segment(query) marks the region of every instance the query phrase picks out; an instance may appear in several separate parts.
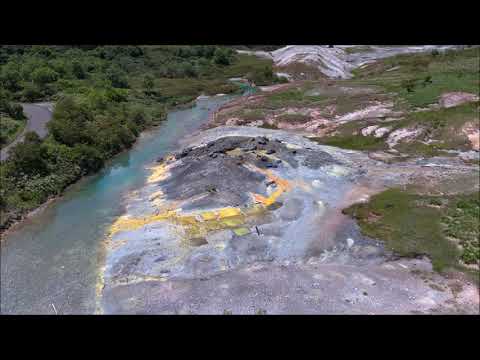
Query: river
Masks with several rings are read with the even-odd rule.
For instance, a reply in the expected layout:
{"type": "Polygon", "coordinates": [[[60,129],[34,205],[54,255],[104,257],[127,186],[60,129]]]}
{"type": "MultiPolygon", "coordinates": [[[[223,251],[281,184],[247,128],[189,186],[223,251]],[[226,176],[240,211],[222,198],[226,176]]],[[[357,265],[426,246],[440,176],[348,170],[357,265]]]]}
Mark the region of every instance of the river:
{"type": "Polygon", "coordinates": [[[148,167],[159,157],[177,148],[179,140],[195,131],[208,120],[208,114],[232,98],[227,96],[209,98],[189,109],[172,111],[161,125],[143,134],[132,149],[115,157],[105,168],[96,175],[83,179],[68,189],[63,197],[52,203],[36,215],[25,221],[6,236],[1,245],[0,312],[6,314],[94,314],[96,305],[95,290],[99,268],[103,265],[100,254],[101,244],[106,229],[123,211],[123,201],[127,194],[143,185],[149,172],[148,167]]]}

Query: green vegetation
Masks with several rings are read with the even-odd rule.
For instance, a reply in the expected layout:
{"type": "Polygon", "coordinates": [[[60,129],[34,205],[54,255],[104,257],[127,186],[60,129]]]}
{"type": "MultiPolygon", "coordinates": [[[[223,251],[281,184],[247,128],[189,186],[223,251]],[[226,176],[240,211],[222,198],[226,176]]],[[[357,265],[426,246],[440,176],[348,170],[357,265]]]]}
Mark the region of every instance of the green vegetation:
{"type": "Polygon", "coordinates": [[[479,195],[462,196],[452,200],[441,221],[446,225],[445,235],[458,240],[463,249],[461,259],[468,264],[478,263],[480,259],[479,229],[480,225],[480,202],[479,195]]]}
{"type": "MultiPolygon", "coordinates": [[[[444,151],[449,149],[470,150],[469,140],[461,130],[468,121],[474,124],[479,122],[478,114],[479,102],[464,104],[454,107],[407,113],[405,118],[388,124],[392,131],[403,128],[422,128],[423,132],[418,139],[408,142],[399,142],[394,148],[404,154],[416,156],[430,157],[449,154],[444,151]],[[435,140],[428,144],[421,141],[429,139],[435,140]]],[[[314,138],[317,142],[342,148],[356,150],[381,150],[386,148],[385,137],[377,138],[370,136],[364,136],[360,134],[361,129],[375,123],[364,121],[355,121],[338,126],[335,135],[321,138],[314,138]]]]}
{"type": "Polygon", "coordinates": [[[301,114],[285,114],[277,117],[277,120],[280,121],[292,123],[294,124],[303,123],[310,121],[310,116],[301,114]]]}
{"type": "Polygon", "coordinates": [[[437,102],[440,95],[448,91],[462,91],[477,94],[480,86],[479,60],[480,48],[472,48],[467,50],[411,54],[404,54],[391,57],[371,64],[365,67],[354,70],[355,78],[350,83],[376,85],[383,87],[386,91],[395,93],[411,107],[425,106],[437,102]]]}
{"type": "Polygon", "coordinates": [[[313,138],[310,140],[316,141],[322,144],[327,145],[338,147],[346,149],[357,150],[371,150],[369,151],[380,150],[386,148],[383,138],[377,138],[373,136],[351,135],[340,135],[338,136],[333,136],[321,138],[313,138]]]}
{"type": "Polygon", "coordinates": [[[274,51],[285,46],[286,45],[235,45],[231,47],[241,50],[258,51],[264,51],[269,52],[274,51]]]}
{"type": "Polygon", "coordinates": [[[424,137],[434,139],[435,142],[427,145],[419,142],[418,141],[406,144],[398,144],[395,149],[408,154],[420,154],[428,156],[433,156],[438,154],[442,150],[452,149],[469,150],[469,142],[466,136],[462,133],[461,129],[467,122],[478,123],[479,103],[475,103],[468,103],[454,107],[428,111],[412,112],[408,114],[405,119],[396,121],[394,129],[410,127],[420,127],[424,129],[424,137]]]}
{"type": "Polygon", "coordinates": [[[368,52],[372,50],[371,46],[365,45],[361,46],[354,46],[346,48],[344,48],[345,52],[349,54],[356,53],[368,52]]]}
{"type": "Polygon", "coordinates": [[[8,145],[10,143],[22,132],[25,126],[26,122],[22,120],[17,120],[7,117],[0,115],[0,146],[8,145]]]}
{"type": "Polygon", "coordinates": [[[390,189],[372,197],[368,203],[355,204],[343,211],[357,219],[363,234],[384,241],[387,248],[402,256],[410,256],[425,255],[429,256],[435,269],[439,271],[452,267],[457,266],[460,259],[469,264],[479,262],[479,199],[477,194],[451,196],[435,196],[419,195],[412,192],[395,189],[390,189]],[[455,238],[463,248],[459,250],[455,242],[449,238],[455,238]]]}
{"type": "Polygon", "coordinates": [[[9,92],[0,88],[0,146],[6,145],[13,141],[19,134],[23,130],[26,123],[26,118],[20,105],[12,104],[11,101],[11,96],[9,92]]]}
{"type": "Polygon", "coordinates": [[[309,85],[305,85],[301,88],[290,89],[283,91],[274,92],[270,94],[265,94],[265,99],[259,106],[259,107],[272,110],[292,106],[302,106],[306,107],[319,105],[321,102],[323,105],[328,98],[322,95],[316,96],[308,95],[307,92],[309,89],[309,85]]]}
{"type": "Polygon", "coordinates": [[[238,115],[243,119],[249,121],[262,120],[265,118],[265,114],[263,111],[259,110],[242,110],[240,114],[238,115]]]}
{"type": "Polygon", "coordinates": [[[238,55],[230,48],[209,45],[200,46],[0,46],[0,114],[2,118],[2,129],[0,136],[2,143],[10,141],[19,131],[23,116],[21,108],[16,102],[51,101],[56,103],[53,118],[48,125],[49,135],[44,141],[32,133],[26,134],[26,140],[12,149],[8,160],[0,164],[2,186],[0,190],[0,210],[2,214],[0,229],[7,227],[15,218],[45,202],[49,197],[57,195],[82,176],[99,170],[107,159],[132,146],[141,131],[162,121],[171,106],[189,103],[201,94],[231,93],[240,91],[239,87],[229,81],[229,77],[246,76],[261,76],[265,83],[276,81],[272,71],[272,63],[252,56],[238,55]]]}
{"type": "Polygon", "coordinates": [[[316,138],[316,137],[310,139],[321,144],[353,150],[358,150],[373,151],[385,149],[387,148],[384,137],[364,136],[360,134],[360,130],[372,124],[368,121],[353,121],[339,126],[336,130],[334,135],[316,138]]]}

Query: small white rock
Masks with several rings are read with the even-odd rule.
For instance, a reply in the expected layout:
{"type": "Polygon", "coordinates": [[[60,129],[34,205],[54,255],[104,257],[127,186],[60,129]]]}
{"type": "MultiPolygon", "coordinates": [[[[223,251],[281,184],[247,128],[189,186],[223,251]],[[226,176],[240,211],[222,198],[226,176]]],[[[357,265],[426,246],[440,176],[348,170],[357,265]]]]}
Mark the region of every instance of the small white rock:
{"type": "Polygon", "coordinates": [[[349,238],[345,241],[347,241],[347,247],[350,248],[354,245],[354,240],[350,238],[349,238]]]}

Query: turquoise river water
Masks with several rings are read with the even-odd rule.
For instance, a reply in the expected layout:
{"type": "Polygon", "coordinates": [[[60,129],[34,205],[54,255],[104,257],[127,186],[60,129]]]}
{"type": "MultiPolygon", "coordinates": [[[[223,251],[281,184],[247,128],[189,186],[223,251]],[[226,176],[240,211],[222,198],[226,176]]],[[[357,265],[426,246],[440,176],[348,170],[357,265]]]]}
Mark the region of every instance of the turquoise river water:
{"type": "Polygon", "coordinates": [[[123,213],[122,203],[125,195],[143,185],[149,172],[148,167],[159,157],[178,148],[178,141],[196,130],[207,121],[209,113],[232,98],[222,95],[198,102],[193,108],[171,112],[166,121],[159,126],[143,134],[132,149],[114,158],[100,173],[82,180],[67,190],[63,197],[53,202],[37,214],[24,222],[4,237],[1,244],[0,313],[5,314],[87,314],[95,312],[95,288],[98,271],[101,265],[100,246],[106,230],[116,218],[123,213]]]}

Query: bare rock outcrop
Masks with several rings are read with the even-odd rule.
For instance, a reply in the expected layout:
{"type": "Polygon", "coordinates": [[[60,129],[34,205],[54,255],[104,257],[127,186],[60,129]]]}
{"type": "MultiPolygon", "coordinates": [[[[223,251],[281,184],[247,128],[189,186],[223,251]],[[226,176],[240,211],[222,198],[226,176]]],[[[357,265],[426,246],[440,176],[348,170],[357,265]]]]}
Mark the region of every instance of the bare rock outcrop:
{"type": "Polygon", "coordinates": [[[479,97],[477,95],[465,92],[449,92],[441,95],[439,101],[439,105],[443,108],[448,108],[460,105],[469,102],[479,101],[479,97]]]}

